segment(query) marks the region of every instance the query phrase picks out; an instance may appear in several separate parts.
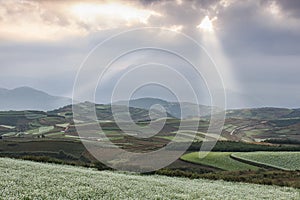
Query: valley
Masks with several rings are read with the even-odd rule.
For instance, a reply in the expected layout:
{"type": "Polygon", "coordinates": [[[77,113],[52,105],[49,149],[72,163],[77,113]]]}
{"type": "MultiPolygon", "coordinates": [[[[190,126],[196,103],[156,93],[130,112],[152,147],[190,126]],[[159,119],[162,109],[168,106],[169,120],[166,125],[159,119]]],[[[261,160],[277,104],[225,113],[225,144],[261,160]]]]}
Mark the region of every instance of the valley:
{"type": "MultiPolygon", "coordinates": [[[[96,145],[100,142],[110,141],[115,146],[130,152],[141,153],[155,151],[166,146],[175,139],[176,145],[168,146],[167,150],[172,153],[181,150],[181,146],[188,142],[192,142],[186,153],[180,158],[168,166],[150,174],[195,178],[220,179],[232,181],[285,186],[300,188],[300,173],[292,174],[292,171],[299,170],[299,161],[295,159],[300,151],[300,117],[297,110],[275,109],[266,113],[266,108],[254,109],[228,110],[221,136],[206,133],[210,122],[209,115],[204,117],[180,118],[173,117],[174,113],[167,113],[167,118],[162,118],[162,111],[156,110],[150,119],[148,110],[144,108],[129,107],[129,111],[132,119],[142,130],[148,126],[155,128],[165,119],[164,125],[158,133],[149,138],[138,138],[134,136],[134,129],[129,136],[123,131],[115,121],[110,105],[95,104],[98,123],[86,118],[81,121],[74,121],[83,116],[74,116],[71,104],[51,111],[35,111],[31,110],[19,111],[0,111],[0,156],[14,158],[44,162],[90,167],[100,170],[111,170],[107,166],[95,159],[86,149],[82,142],[86,141],[96,145]],[[285,152],[295,156],[288,156],[286,162],[294,163],[289,167],[277,165],[272,162],[261,164],[262,155],[268,156],[270,151],[274,153],[274,161],[282,159],[275,156],[286,156],[285,152]],[[200,159],[198,152],[204,141],[208,143],[218,141],[211,152],[204,159],[200,159]],[[197,132],[190,130],[188,124],[198,122],[197,132]],[[78,134],[77,128],[84,130],[86,134],[78,134]],[[244,175],[233,179],[237,173],[244,173],[244,175]],[[179,130],[181,121],[186,125],[179,130]],[[252,155],[258,155],[256,160],[252,155]]],[[[76,105],[86,113],[90,112],[91,103],[86,102],[76,105]]],[[[124,105],[117,105],[117,114],[121,119],[128,108],[124,105]]],[[[114,147],[109,146],[104,149],[114,155],[114,147]]],[[[128,124],[125,119],[123,125],[128,124]]],[[[116,161],[116,165],[120,164],[116,161]]]]}

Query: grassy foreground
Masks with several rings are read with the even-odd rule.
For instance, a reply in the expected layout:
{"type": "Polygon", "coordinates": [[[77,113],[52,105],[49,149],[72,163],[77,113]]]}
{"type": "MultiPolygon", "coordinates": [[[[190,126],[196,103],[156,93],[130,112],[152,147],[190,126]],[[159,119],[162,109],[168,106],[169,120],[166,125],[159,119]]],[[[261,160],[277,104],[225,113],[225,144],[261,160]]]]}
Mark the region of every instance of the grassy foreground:
{"type": "Polygon", "coordinates": [[[108,171],[100,171],[84,168],[60,165],[37,163],[29,161],[24,161],[5,158],[0,158],[0,174],[1,178],[0,185],[0,199],[299,199],[300,195],[300,191],[296,189],[291,188],[240,183],[235,183],[220,181],[203,180],[203,179],[192,180],[184,178],[174,178],[162,176],[144,176],[132,174],[127,174],[108,171]]]}

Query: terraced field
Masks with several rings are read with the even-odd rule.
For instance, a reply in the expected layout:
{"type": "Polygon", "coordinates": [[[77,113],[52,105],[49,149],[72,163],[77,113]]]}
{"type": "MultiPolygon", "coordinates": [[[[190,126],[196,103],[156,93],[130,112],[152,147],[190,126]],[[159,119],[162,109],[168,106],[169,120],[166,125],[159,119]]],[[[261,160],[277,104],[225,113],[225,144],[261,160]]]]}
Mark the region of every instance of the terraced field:
{"type": "Polygon", "coordinates": [[[0,174],[1,178],[0,187],[0,199],[98,199],[212,199],[227,199],[234,200],[247,199],[251,200],[260,199],[282,199],[297,200],[300,196],[300,191],[297,189],[284,187],[259,185],[242,183],[235,183],[229,182],[198,179],[193,180],[184,178],[176,178],[161,176],[143,176],[135,174],[129,174],[107,171],[97,171],[92,169],[69,166],[37,163],[29,161],[16,160],[4,158],[0,158],[0,174]]]}
{"type": "Polygon", "coordinates": [[[255,163],[261,164],[272,167],[285,170],[300,170],[300,152],[249,152],[245,153],[235,153],[231,155],[233,156],[243,160],[248,161],[255,163]]]}
{"type": "Polygon", "coordinates": [[[241,162],[237,161],[229,157],[233,153],[231,152],[211,152],[204,158],[199,158],[199,154],[201,157],[201,153],[202,155],[205,153],[194,152],[192,153],[186,154],[181,157],[182,160],[198,164],[210,166],[221,169],[230,171],[247,170],[257,170],[260,168],[241,162]]]}

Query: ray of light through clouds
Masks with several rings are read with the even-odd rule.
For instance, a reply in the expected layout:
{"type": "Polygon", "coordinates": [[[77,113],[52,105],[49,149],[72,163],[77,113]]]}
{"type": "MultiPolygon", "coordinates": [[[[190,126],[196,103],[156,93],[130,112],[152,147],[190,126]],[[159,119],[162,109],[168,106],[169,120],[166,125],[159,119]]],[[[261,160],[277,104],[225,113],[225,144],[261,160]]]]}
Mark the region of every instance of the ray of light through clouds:
{"type": "MultiPolygon", "coordinates": [[[[71,95],[75,75],[81,62],[92,48],[100,42],[110,36],[126,30],[142,27],[162,27],[175,32],[161,40],[171,45],[180,45],[188,52],[194,52],[184,45],[182,41],[176,41],[176,32],[181,32],[194,38],[204,46],[215,61],[223,77],[229,99],[229,107],[277,106],[290,107],[299,107],[300,97],[298,90],[300,81],[297,75],[300,71],[300,11],[300,0],[247,0],[243,1],[233,0],[194,0],[190,1],[180,0],[173,1],[161,0],[113,1],[80,0],[68,1],[55,1],[45,0],[41,1],[29,0],[0,0],[0,87],[11,88],[25,85],[34,87],[56,95],[71,95]]],[[[135,61],[132,57],[124,60],[117,66],[112,77],[125,72],[135,61]]],[[[136,36],[135,41],[142,41],[147,34],[136,36]]],[[[107,50],[113,52],[114,48],[118,48],[118,44],[114,44],[107,50]]],[[[134,41],[125,41],[123,45],[129,43],[134,41]]],[[[160,35],[152,35],[152,37],[160,37],[160,35]]],[[[175,63],[169,62],[179,68],[175,63]]]]}
{"type": "MultiPolygon", "coordinates": [[[[225,90],[232,91],[240,91],[241,87],[240,89],[235,81],[234,74],[234,70],[233,72],[232,67],[229,60],[226,56],[224,52],[224,50],[214,30],[218,28],[219,27],[214,27],[217,25],[214,25],[217,19],[216,15],[210,19],[210,17],[209,16],[205,16],[201,21],[199,25],[195,27],[199,29],[200,33],[199,41],[203,44],[205,48],[211,55],[214,60],[215,63],[218,70],[222,76],[224,83],[225,90]]],[[[239,103],[241,105],[239,106],[244,106],[243,104],[245,100],[242,96],[238,96],[240,97],[235,97],[235,101],[239,103]]],[[[229,4],[225,4],[226,7],[229,4]]]]}

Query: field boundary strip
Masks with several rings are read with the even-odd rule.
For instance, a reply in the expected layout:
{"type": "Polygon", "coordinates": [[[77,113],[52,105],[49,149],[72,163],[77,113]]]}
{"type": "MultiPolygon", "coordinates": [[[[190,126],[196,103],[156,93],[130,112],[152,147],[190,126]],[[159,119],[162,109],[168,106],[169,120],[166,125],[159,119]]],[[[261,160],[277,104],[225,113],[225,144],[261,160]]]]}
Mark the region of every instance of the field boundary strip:
{"type": "Polygon", "coordinates": [[[186,160],[182,158],[183,154],[179,159],[179,160],[189,163],[194,164],[205,167],[211,168],[216,170],[225,171],[227,170],[225,170],[214,166],[202,164],[187,160],[186,160]]]}

